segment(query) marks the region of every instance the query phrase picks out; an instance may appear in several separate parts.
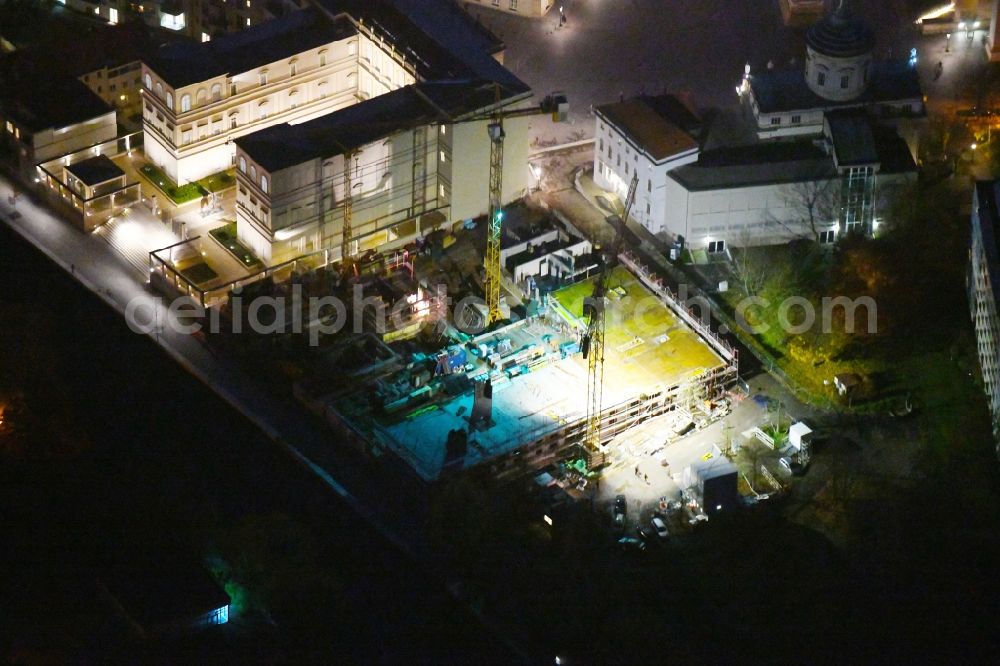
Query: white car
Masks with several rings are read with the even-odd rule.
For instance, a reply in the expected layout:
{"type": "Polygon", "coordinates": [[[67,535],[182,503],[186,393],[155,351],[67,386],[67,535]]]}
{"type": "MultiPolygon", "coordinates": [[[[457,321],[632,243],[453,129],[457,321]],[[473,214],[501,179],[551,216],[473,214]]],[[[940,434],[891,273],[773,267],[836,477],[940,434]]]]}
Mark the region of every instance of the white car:
{"type": "Polygon", "coordinates": [[[656,532],[659,537],[664,539],[670,536],[666,525],[664,521],[658,516],[654,516],[651,521],[652,524],[656,532]]]}

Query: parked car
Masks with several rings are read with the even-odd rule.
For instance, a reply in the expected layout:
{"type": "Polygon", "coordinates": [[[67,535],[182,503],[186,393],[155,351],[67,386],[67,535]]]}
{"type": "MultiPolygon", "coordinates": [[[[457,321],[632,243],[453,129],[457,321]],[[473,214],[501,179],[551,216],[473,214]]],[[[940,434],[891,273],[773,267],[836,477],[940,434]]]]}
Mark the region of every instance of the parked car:
{"type": "Polygon", "coordinates": [[[618,495],[615,500],[612,514],[615,528],[624,530],[627,513],[627,501],[624,495],[618,495]]]}
{"type": "Polygon", "coordinates": [[[646,550],[647,546],[645,542],[635,537],[623,537],[618,540],[619,547],[624,551],[642,552],[646,550]]]}
{"type": "Polygon", "coordinates": [[[669,537],[669,532],[665,523],[659,516],[653,516],[651,520],[652,525],[658,537],[665,539],[669,537]]]}
{"type": "Polygon", "coordinates": [[[637,534],[642,541],[649,545],[657,544],[657,538],[655,534],[652,529],[641,526],[637,528],[637,534]]]}

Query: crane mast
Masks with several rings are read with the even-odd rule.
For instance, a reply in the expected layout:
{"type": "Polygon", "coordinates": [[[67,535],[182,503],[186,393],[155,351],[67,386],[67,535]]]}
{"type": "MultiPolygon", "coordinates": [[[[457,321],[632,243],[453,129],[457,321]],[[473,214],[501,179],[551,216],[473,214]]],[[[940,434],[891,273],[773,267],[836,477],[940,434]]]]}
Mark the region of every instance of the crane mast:
{"type": "Polygon", "coordinates": [[[345,192],[344,196],[342,230],[341,247],[341,260],[344,267],[349,266],[351,253],[350,248],[353,233],[352,226],[353,203],[352,199],[353,193],[352,170],[352,166],[351,162],[355,151],[349,150],[344,152],[343,156],[344,160],[344,182],[345,192]]]}
{"type": "Polygon", "coordinates": [[[488,131],[490,142],[489,201],[489,213],[486,246],[484,260],[484,288],[487,310],[487,327],[503,318],[500,308],[501,276],[501,261],[500,257],[502,234],[502,184],[504,131],[503,126],[503,116],[499,106],[499,88],[497,88],[496,106],[489,120],[488,131]]]}
{"type": "Polygon", "coordinates": [[[588,361],[587,414],[584,452],[590,462],[598,458],[603,463],[603,456],[599,456],[601,440],[601,419],[605,344],[606,304],[605,299],[611,268],[621,250],[626,222],[633,204],[638,181],[638,173],[634,172],[628,191],[621,218],[615,233],[610,255],[606,257],[603,267],[597,278],[591,298],[585,301],[584,313],[588,318],[588,329],[583,338],[582,349],[583,355],[588,361]]]}

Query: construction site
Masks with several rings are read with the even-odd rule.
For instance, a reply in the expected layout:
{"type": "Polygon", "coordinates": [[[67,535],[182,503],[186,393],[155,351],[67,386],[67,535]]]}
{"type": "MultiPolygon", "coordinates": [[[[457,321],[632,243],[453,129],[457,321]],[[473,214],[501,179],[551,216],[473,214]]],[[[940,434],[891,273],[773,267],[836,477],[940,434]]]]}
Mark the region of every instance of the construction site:
{"type": "Polygon", "coordinates": [[[413,297],[422,307],[407,310],[405,328],[377,326],[370,300],[361,317],[364,332],[340,333],[317,350],[308,375],[296,383],[296,397],[348,439],[370,453],[396,455],[427,482],[485,465],[495,476],[514,478],[567,458],[582,459],[591,471],[612,462],[615,437],[650,418],[676,411],[680,423],[710,417],[737,374],[737,354],[652,275],[623,251],[610,267],[575,230],[554,222],[505,228],[504,254],[508,260],[501,306],[505,319],[478,333],[468,331],[484,325],[485,305],[445,307],[439,295],[447,292],[454,304],[482,289],[475,265],[485,225],[445,235],[446,249],[421,253],[405,270],[406,279],[379,280],[386,305],[413,297]],[[588,386],[589,360],[585,354],[590,321],[585,308],[600,280],[606,280],[604,357],[599,410],[593,411],[588,386]],[[517,270],[531,261],[532,271],[517,270]]]}

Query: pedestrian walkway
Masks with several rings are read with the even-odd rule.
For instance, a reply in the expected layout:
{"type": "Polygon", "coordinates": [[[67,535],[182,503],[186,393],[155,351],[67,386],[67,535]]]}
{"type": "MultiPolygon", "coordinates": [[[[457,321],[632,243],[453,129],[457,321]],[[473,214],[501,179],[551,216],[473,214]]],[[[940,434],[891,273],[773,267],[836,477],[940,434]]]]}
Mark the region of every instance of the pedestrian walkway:
{"type": "Polygon", "coordinates": [[[150,216],[139,214],[131,214],[126,216],[116,216],[94,231],[95,235],[104,240],[121,255],[126,262],[144,276],[149,272],[149,252],[174,244],[181,240],[164,225],[156,221],[150,216]]]}

